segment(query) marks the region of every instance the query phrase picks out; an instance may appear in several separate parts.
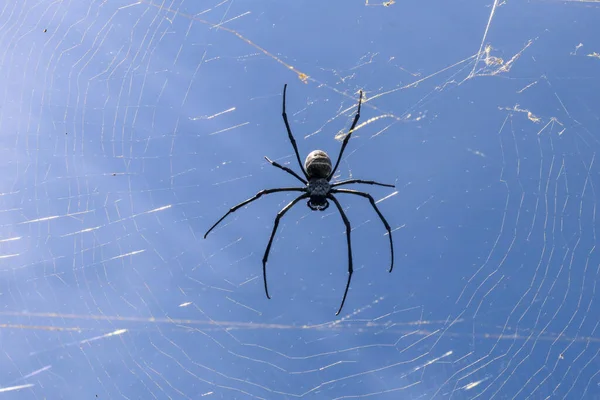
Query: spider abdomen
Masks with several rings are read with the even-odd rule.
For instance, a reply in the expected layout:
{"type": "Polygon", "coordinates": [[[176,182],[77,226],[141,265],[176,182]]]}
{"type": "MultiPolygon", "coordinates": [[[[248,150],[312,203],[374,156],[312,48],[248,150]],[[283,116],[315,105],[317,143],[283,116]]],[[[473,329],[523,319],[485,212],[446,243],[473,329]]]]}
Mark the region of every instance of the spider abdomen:
{"type": "Polygon", "coordinates": [[[305,164],[305,169],[307,173],[310,178],[328,178],[332,171],[332,164],[330,159],[326,152],[319,150],[314,150],[306,157],[305,164]]]}

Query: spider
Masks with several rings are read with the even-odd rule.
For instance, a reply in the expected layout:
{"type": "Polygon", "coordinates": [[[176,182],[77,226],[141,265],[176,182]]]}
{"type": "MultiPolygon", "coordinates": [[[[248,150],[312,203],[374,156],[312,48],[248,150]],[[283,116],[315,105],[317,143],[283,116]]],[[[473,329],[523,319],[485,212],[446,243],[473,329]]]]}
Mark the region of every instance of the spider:
{"type": "Polygon", "coordinates": [[[345,303],[353,272],[353,262],[351,246],[351,228],[350,223],[342,207],[334,194],[350,194],[360,196],[368,199],[388,232],[391,254],[391,265],[388,272],[392,273],[394,260],[393,244],[390,226],[378,208],[374,199],[370,194],[359,191],[344,189],[338,189],[339,186],[356,183],[382,186],[394,188],[394,185],[380,183],[368,180],[352,179],[330,183],[333,176],[338,167],[344,151],[359,119],[362,100],[362,90],[359,97],[358,109],[348,133],[344,138],[338,158],[333,169],[330,157],[323,150],[314,150],[307,157],[303,166],[299,154],[298,149],[289,124],[286,112],[286,83],[283,90],[283,107],[282,116],[299,165],[304,178],[289,168],[281,165],[265,156],[266,160],[272,165],[290,174],[303,183],[304,187],[291,187],[267,189],[259,191],[255,196],[234,206],[213,225],[205,234],[204,238],[221,222],[231,213],[267,194],[279,192],[301,192],[303,193],[279,211],[274,221],[274,226],[263,257],[263,274],[265,291],[267,298],[271,298],[268,290],[266,274],[266,265],[273,240],[277,230],[280,220],[295,204],[304,199],[308,199],[307,204],[312,211],[325,211],[329,206],[328,199],[333,202],[337,208],[345,225],[348,254],[348,278],[341,304],[336,314],[339,315],[345,303]]]}

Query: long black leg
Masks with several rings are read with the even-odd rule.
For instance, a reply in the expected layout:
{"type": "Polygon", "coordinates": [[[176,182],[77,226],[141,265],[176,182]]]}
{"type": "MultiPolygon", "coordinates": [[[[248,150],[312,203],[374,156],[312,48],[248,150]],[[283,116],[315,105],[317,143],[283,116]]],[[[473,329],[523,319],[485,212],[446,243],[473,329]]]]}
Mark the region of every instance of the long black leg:
{"type": "Polygon", "coordinates": [[[362,91],[360,91],[360,95],[359,100],[357,113],[354,119],[351,127],[348,133],[344,139],[341,148],[338,158],[334,167],[331,173],[327,179],[328,181],[331,180],[337,169],[341,160],[343,153],[347,144],[360,117],[360,112],[362,100],[362,91]]]}
{"type": "Polygon", "coordinates": [[[302,192],[306,190],[303,188],[276,188],[274,189],[270,189],[262,190],[253,197],[245,201],[244,201],[233,207],[224,215],[205,233],[204,238],[206,238],[209,233],[221,222],[230,214],[234,212],[238,209],[255,200],[266,194],[288,191],[300,191],[302,192]]]}
{"type": "Polygon", "coordinates": [[[308,176],[305,170],[301,160],[299,154],[296,142],[293,136],[288,120],[286,110],[286,94],[287,84],[285,84],[283,91],[283,105],[282,116],[288,133],[289,139],[293,147],[301,170],[304,176],[308,179],[308,176]]]}
{"type": "Polygon", "coordinates": [[[269,299],[271,298],[269,294],[267,284],[266,269],[266,265],[268,257],[276,231],[278,227],[279,221],[297,202],[310,196],[307,194],[303,194],[291,202],[287,205],[280,211],[278,213],[275,219],[273,229],[267,246],[263,258],[263,273],[265,290],[267,298],[269,299]]]}
{"type": "Polygon", "coordinates": [[[395,185],[379,183],[379,182],[367,180],[354,179],[350,179],[348,180],[342,181],[331,184],[331,187],[334,187],[344,185],[357,183],[362,184],[377,185],[387,187],[395,188],[395,185]]]}
{"type": "Polygon", "coordinates": [[[391,266],[389,270],[390,274],[392,272],[394,264],[394,251],[392,237],[391,229],[387,221],[378,208],[373,197],[370,194],[358,191],[345,189],[332,189],[330,193],[343,193],[352,194],[360,196],[367,198],[378,215],[383,223],[388,233],[390,243],[391,255],[391,266]]]}
{"type": "Polygon", "coordinates": [[[292,175],[305,184],[307,184],[306,180],[302,178],[292,170],[289,168],[281,165],[265,156],[264,158],[272,165],[283,170],[288,173],[292,175]]]}
{"type": "Polygon", "coordinates": [[[348,278],[347,283],[341,304],[339,309],[335,315],[339,315],[345,303],[351,280],[353,272],[353,262],[351,246],[351,228],[350,223],[342,207],[337,199],[333,195],[329,194],[327,198],[333,201],[338,209],[345,225],[346,231],[347,240],[348,258],[348,278]]]}

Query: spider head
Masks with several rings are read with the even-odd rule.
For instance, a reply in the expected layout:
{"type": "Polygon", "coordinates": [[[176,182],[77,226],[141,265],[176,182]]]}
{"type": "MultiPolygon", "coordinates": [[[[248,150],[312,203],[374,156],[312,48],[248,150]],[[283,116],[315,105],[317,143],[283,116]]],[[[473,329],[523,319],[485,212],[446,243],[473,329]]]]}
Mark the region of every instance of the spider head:
{"type": "Polygon", "coordinates": [[[329,202],[328,201],[325,197],[321,196],[313,196],[308,200],[307,204],[310,209],[314,211],[322,211],[326,210],[329,206],[329,202]]]}
{"type": "Polygon", "coordinates": [[[305,169],[310,179],[311,178],[320,178],[327,179],[331,173],[332,169],[332,164],[330,159],[326,152],[319,150],[313,150],[307,157],[305,161],[305,169]]]}

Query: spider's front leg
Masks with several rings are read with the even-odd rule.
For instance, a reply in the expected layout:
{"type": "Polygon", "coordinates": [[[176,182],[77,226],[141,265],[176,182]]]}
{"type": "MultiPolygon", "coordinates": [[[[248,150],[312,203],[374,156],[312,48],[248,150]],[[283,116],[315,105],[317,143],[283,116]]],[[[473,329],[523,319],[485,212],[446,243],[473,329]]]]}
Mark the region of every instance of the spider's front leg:
{"type": "Polygon", "coordinates": [[[363,192],[353,190],[345,189],[332,189],[330,193],[342,193],[351,194],[363,197],[368,199],[372,206],[375,211],[384,225],[387,231],[389,238],[391,257],[391,263],[389,271],[391,273],[393,269],[394,265],[394,252],[392,236],[391,228],[387,221],[377,206],[375,200],[370,194],[363,192]]]}
{"type": "Polygon", "coordinates": [[[327,198],[333,201],[337,208],[342,218],[345,225],[346,231],[347,240],[348,258],[348,278],[347,283],[341,304],[336,314],[339,315],[345,303],[348,291],[350,286],[351,280],[353,273],[353,262],[351,244],[351,226],[349,221],[341,205],[338,201],[332,194],[328,194],[327,198]]]}
{"type": "Polygon", "coordinates": [[[256,194],[256,195],[249,199],[240,203],[233,207],[224,215],[205,233],[204,238],[206,239],[207,235],[221,222],[230,214],[234,212],[240,208],[256,200],[262,196],[266,194],[288,191],[297,191],[304,192],[307,190],[304,188],[276,188],[274,189],[270,189],[262,190],[256,194]]]}
{"type": "Polygon", "coordinates": [[[267,298],[269,299],[271,298],[268,291],[266,272],[266,265],[272,244],[277,229],[279,224],[280,219],[298,202],[303,199],[309,197],[309,194],[303,194],[291,202],[282,209],[277,215],[274,222],[274,226],[262,260],[263,264],[263,271],[264,285],[267,298]]]}

